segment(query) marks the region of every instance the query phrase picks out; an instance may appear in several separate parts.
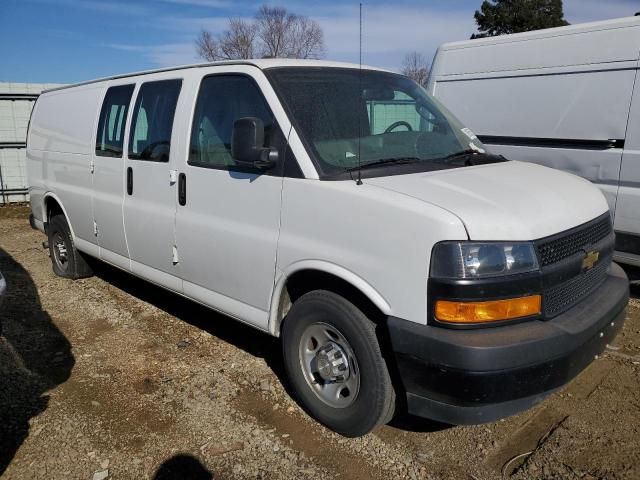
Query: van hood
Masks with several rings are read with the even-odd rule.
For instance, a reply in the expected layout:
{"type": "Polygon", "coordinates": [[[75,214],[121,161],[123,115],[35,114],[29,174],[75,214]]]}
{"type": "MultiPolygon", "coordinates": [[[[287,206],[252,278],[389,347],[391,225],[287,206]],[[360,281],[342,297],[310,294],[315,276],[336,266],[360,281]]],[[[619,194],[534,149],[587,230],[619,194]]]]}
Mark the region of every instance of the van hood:
{"type": "Polygon", "coordinates": [[[456,215],[463,223],[471,240],[534,240],[564,231],[587,222],[608,211],[608,204],[599,189],[586,180],[564,172],[534,164],[514,161],[414,174],[371,178],[364,180],[367,184],[404,194],[440,207],[456,215]]]}

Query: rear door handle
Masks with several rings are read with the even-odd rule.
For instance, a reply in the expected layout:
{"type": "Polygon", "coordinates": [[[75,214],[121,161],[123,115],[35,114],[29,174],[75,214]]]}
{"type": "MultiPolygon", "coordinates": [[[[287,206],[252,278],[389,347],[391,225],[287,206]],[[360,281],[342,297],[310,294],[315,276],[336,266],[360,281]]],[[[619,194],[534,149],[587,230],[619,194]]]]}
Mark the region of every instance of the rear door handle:
{"type": "Polygon", "coordinates": [[[133,191],[133,176],[132,167],[128,167],[127,170],[127,176],[126,180],[127,192],[128,195],[132,195],[133,191]]]}
{"type": "Polygon", "coordinates": [[[186,177],[185,173],[180,173],[178,177],[178,200],[180,205],[182,206],[186,205],[186,177]]]}

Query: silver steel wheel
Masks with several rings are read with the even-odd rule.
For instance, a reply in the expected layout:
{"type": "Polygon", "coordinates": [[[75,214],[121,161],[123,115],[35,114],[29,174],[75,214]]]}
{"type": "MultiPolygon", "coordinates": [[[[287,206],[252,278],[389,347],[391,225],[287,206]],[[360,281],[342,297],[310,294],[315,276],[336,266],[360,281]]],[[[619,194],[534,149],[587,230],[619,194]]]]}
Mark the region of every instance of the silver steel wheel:
{"type": "Polygon", "coordinates": [[[355,356],[351,347],[345,337],[334,327],[328,324],[319,322],[309,325],[300,336],[299,351],[300,365],[307,383],[310,388],[322,402],[334,408],[345,408],[352,404],[357,397],[360,386],[360,370],[355,356]]]}
{"type": "Polygon", "coordinates": [[[66,271],[68,267],[68,253],[66,245],[62,234],[57,230],[52,237],[53,243],[53,249],[54,260],[59,268],[64,271],[66,271]]]}

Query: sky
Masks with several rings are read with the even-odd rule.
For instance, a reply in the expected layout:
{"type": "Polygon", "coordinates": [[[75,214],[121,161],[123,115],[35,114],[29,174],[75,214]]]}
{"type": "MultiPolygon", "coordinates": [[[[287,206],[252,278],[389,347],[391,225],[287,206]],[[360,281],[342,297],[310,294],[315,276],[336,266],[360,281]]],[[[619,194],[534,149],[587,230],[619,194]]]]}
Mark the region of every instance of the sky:
{"type": "MultiPolygon", "coordinates": [[[[206,29],[215,34],[224,30],[230,17],[250,18],[262,3],[283,6],[295,13],[309,16],[319,22],[324,32],[327,59],[358,62],[358,16],[359,2],[347,0],[285,1],[272,2],[221,0],[0,0],[0,81],[54,83],[68,83],[141,70],[199,62],[194,45],[199,30],[206,29]]],[[[483,0],[372,0],[363,2],[363,63],[398,71],[405,53],[418,50],[430,60],[441,43],[467,39],[477,30],[472,16],[483,0]]],[[[564,0],[565,17],[571,24],[629,16],[640,11],[640,0],[564,0]]]]}

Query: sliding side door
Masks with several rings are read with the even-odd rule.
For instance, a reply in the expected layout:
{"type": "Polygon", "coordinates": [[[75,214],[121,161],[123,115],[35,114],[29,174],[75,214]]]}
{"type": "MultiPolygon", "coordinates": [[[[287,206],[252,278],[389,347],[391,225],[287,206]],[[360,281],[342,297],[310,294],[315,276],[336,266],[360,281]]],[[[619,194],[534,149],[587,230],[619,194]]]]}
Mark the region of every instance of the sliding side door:
{"type": "Polygon", "coordinates": [[[124,203],[124,222],[131,263],[131,271],[158,284],[177,291],[181,291],[181,283],[176,273],[174,225],[176,209],[176,186],[170,173],[176,149],[172,147],[178,139],[178,134],[173,134],[173,123],[182,83],[182,79],[169,79],[142,83],[137,94],[129,131],[125,177],[126,191],[124,203]]]}
{"type": "Polygon", "coordinates": [[[123,154],[126,121],[135,84],[130,84],[112,86],[107,89],[103,101],[98,124],[95,149],[92,160],[93,177],[93,206],[95,226],[94,230],[100,247],[100,258],[122,268],[129,269],[129,256],[126,242],[123,219],[123,204],[125,189],[125,166],[123,154]]]}

